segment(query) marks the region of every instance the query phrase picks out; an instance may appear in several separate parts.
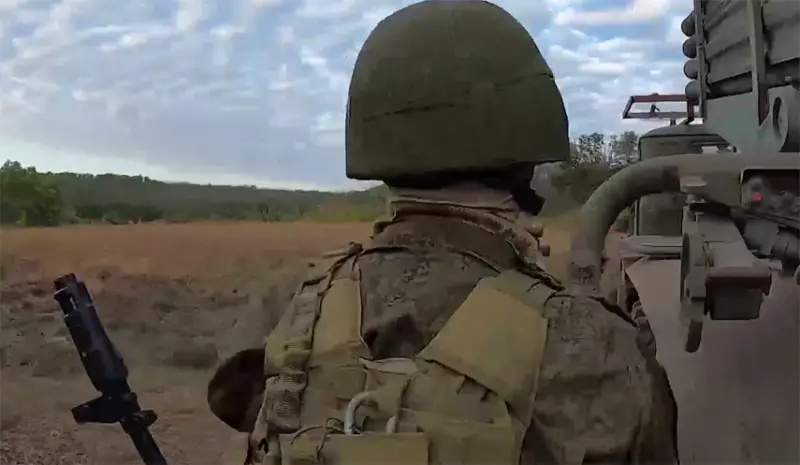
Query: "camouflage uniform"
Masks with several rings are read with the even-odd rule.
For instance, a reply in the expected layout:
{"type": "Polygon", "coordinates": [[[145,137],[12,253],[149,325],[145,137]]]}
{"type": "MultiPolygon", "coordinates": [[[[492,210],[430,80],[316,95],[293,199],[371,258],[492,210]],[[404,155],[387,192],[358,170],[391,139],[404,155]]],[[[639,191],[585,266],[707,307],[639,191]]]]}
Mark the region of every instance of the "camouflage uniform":
{"type": "Polygon", "coordinates": [[[637,346],[637,327],[629,317],[597,296],[574,294],[541,267],[531,197],[512,181],[519,172],[529,180],[534,164],[563,159],[568,151],[566,116],[552,74],[525,30],[503,10],[486,2],[471,0],[458,2],[429,0],[404,8],[377,25],[356,62],[348,108],[348,175],[353,178],[382,180],[391,186],[390,218],[376,223],[370,240],[329,256],[304,282],[262,351],[245,351],[222,365],[208,387],[211,411],[231,426],[250,433],[248,463],[362,465],[380,463],[411,464],[676,463],[674,402],[664,373],[652,354],[637,346]],[[513,55],[513,67],[494,66],[494,72],[510,72],[509,80],[493,79],[498,94],[486,101],[487,82],[467,96],[452,91],[467,76],[457,66],[466,64],[485,72],[498,63],[498,47],[513,55]],[[437,59],[393,74],[394,60],[379,60],[381,53],[398,57],[418,55],[442,41],[449,64],[437,59]],[[548,137],[531,136],[516,109],[536,101],[541,114],[529,117],[548,137]],[[447,104],[448,100],[480,106],[483,115],[464,116],[472,110],[447,104]],[[504,169],[508,190],[480,180],[494,177],[504,169]],[[488,135],[503,135],[493,146],[477,128],[489,125],[488,135]],[[429,93],[412,84],[416,79],[432,87],[429,93]],[[419,110],[421,122],[407,116],[419,110]],[[519,86],[504,95],[501,88],[519,86]],[[448,77],[458,82],[440,86],[448,77]],[[437,179],[451,179],[436,188],[437,179]]]}

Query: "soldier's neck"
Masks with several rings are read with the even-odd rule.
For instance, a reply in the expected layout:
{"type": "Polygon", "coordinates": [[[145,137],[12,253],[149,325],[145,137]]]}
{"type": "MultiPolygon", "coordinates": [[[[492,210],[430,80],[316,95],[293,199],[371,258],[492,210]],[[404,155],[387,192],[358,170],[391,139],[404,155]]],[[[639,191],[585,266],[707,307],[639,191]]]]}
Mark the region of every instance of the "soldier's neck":
{"type": "Polygon", "coordinates": [[[412,216],[423,215],[457,218],[501,237],[513,247],[522,261],[532,266],[541,267],[539,245],[533,233],[541,229],[535,218],[518,207],[509,193],[485,188],[479,185],[466,184],[445,189],[433,190],[401,189],[390,189],[389,207],[390,219],[375,223],[375,234],[379,233],[388,225],[412,216]]]}
{"type": "Polygon", "coordinates": [[[521,211],[508,191],[490,189],[477,183],[463,183],[439,189],[389,188],[389,204],[405,201],[415,201],[429,203],[437,203],[457,205],[462,207],[489,210],[495,212],[505,212],[514,213],[521,211]]]}

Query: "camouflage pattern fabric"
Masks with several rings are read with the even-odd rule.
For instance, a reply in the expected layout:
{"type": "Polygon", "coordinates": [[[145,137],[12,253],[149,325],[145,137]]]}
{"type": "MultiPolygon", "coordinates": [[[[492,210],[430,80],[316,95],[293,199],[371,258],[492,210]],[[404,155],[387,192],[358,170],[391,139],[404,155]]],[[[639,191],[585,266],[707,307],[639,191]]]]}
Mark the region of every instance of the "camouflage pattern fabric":
{"type": "MultiPolygon", "coordinates": [[[[562,289],[549,300],[544,310],[549,323],[549,333],[542,361],[533,421],[525,438],[521,464],[576,463],[678,463],[675,440],[676,408],[664,370],[655,360],[653,347],[640,347],[636,322],[595,296],[575,295],[562,289]]],[[[363,311],[362,334],[374,358],[411,357],[428,344],[481,278],[498,275],[498,270],[512,268],[553,280],[537,266],[537,241],[521,226],[524,215],[498,196],[487,203],[486,196],[474,191],[427,200],[420,195],[399,194],[392,200],[392,220],[376,223],[373,241],[380,244],[402,244],[410,248],[404,251],[368,253],[357,260],[361,270],[363,311]]],[[[209,390],[209,401],[214,412],[224,410],[220,405],[225,384],[217,381],[216,394],[209,390]]],[[[238,430],[249,431],[253,425],[238,425],[238,430]]],[[[251,407],[255,400],[236,400],[251,407]]],[[[228,373],[229,387],[237,378],[228,373]]]]}
{"type": "MultiPolygon", "coordinates": [[[[637,343],[638,333],[635,325],[600,301],[587,296],[574,296],[566,292],[548,302],[546,309],[550,333],[543,360],[538,394],[536,399],[534,424],[526,439],[527,446],[521,464],[563,463],[677,463],[675,438],[676,408],[663,370],[652,357],[646,358],[637,343]]],[[[420,217],[395,233],[391,226],[379,232],[377,237],[403,234],[427,249],[417,253],[375,254],[362,258],[364,312],[363,333],[376,358],[410,357],[427,344],[481,278],[497,273],[482,261],[465,254],[450,251],[458,248],[446,239],[468,237],[476,216],[487,218],[496,215],[475,210],[440,207],[449,218],[439,237],[412,233],[415,228],[428,230],[420,217]]],[[[529,250],[534,250],[531,237],[512,227],[496,228],[493,240],[477,236],[470,247],[478,254],[487,253],[501,264],[523,266],[536,257],[515,255],[508,244],[530,244],[529,250]]]]}

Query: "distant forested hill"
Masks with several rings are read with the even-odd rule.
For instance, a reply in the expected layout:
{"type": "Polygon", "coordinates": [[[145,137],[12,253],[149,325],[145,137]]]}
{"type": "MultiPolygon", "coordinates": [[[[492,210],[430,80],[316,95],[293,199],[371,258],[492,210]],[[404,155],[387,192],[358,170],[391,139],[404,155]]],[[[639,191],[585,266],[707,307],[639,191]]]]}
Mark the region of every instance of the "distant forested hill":
{"type": "MultiPolygon", "coordinates": [[[[117,224],[156,221],[183,222],[202,220],[238,220],[289,221],[301,219],[328,221],[363,221],[376,219],[384,212],[387,189],[383,185],[364,191],[341,193],[263,189],[250,186],[224,186],[161,182],[140,176],[96,175],[69,173],[39,173],[32,167],[22,167],[19,162],[7,161],[0,169],[0,214],[3,225],[42,226],[100,221],[117,224]]],[[[539,167],[532,183],[547,200],[543,214],[555,213],[581,205],[598,186],[614,173],[638,159],[638,134],[628,131],[621,134],[608,136],[598,133],[582,135],[572,141],[570,154],[562,163],[539,167]]]]}
{"type": "Polygon", "coordinates": [[[148,215],[172,221],[188,221],[204,219],[226,219],[235,220],[258,219],[268,221],[293,220],[311,216],[342,215],[346,209],[349,213],[349,219],[372,218],[384,209],[384,196],[382,188],[344,193],[264,189],[251,186],[234,186],[200,185],[185,183],[167,183],[139,176],[125,176],[110,174],[97,176],[71,173],[59,173],[49,175],[60,190],[66,202],[73,206],[75,213],[79,218],[96,219],[115,214],[125,219],[132,219],[126,208],[149,210],[148,215]]]}
{"type": "Polygon", "coordinates": [[[385,207],[385,187],[379,186],[369,190],[341,193],[263,189],[252,186],[224,186],[161,182],[142,176],[127,176],[112,174],[96,175],[69,173],[41,173],[30,167],[26,168],[15,162],[6,162],[2,168],[2,219],[4,224],[43,225],[100,221],[118,224],[133,222],[165,221],[180,222],[203,220],[243,220],[286,221],[304,219],[353,221],[373,219],[381,214],[385,207]]]}

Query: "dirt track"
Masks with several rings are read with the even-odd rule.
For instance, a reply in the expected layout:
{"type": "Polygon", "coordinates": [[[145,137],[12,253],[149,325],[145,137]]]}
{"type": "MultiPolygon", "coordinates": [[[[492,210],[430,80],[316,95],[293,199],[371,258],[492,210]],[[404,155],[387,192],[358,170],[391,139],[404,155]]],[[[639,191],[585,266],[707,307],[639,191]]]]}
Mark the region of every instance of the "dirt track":
{"type": "Polygon", "coordinates": [[[665,283],[678,282],[673,277],[679,273],[679,261],[662,261],[647,271],[656,277],[640,285],[640,295],[647,294],[652,298],[643,301],[657,339],[659,357],[669,374],[679,407],[679,444],[682,464],[800,464],[800,406],[797,399],[800,394],[800,359],[798,355],[800,288],[789,278],[774,279],[770,295],[763,306],[760,319],[746,322],[706,322],[701,350],[694,354],[684,352],[679,330],[677,289],[665,289],[665,283]]]}

